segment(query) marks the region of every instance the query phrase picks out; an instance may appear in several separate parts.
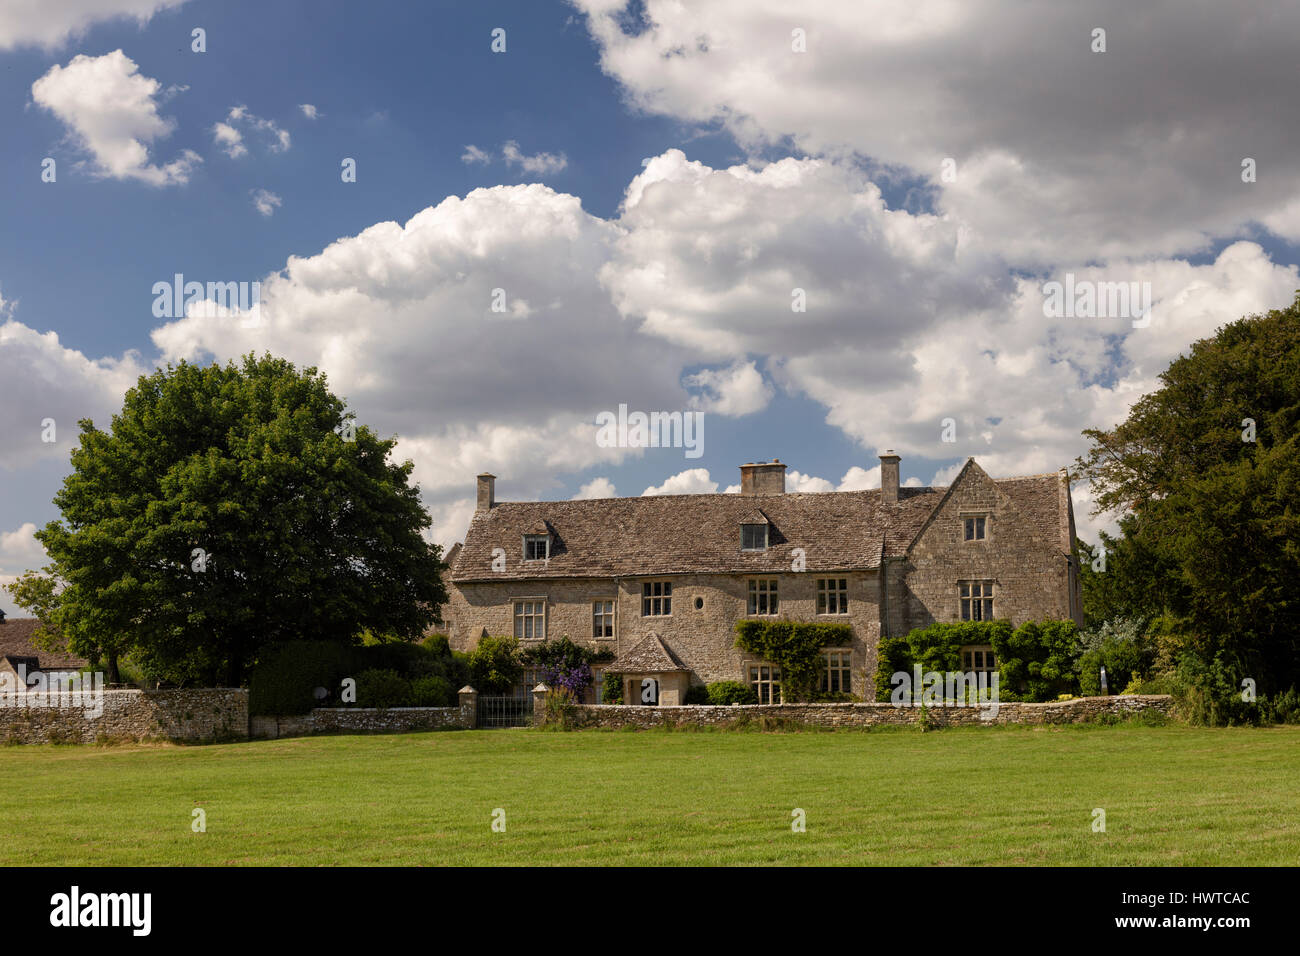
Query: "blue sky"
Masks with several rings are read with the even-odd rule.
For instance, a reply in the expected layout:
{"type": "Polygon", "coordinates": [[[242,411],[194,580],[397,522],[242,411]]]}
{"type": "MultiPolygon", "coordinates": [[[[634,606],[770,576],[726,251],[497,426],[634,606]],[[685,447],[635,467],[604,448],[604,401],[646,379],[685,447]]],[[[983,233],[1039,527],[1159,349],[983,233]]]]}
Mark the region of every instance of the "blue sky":
{"type": "MultiPolygon", "coordinates": [[[[857,4],[818,0],[795,11],[725,0],[694,13],[656,0],[630,7],[608,0],[455,3],[111,0],[0,19],[0,175],[0,373],[5,425],[0,433],[0,582],[41,560],[29,531],[56,517],[51,503],[83,414],[104,426],[133,377],[168,359],[224,360],[255,348],[323,367],[362,420],[403,439],[443,543],[456,540],[469,514],[475,471],[494,470],[502,498],[726,489],[741,462],[780,456],[801,491],[870,486],[880,450],[898,447],[905,479],[942,484],[970,454],[995,475],[1056,471],[1084,449],[1079,429],[1114,423],[1182,348],[1244,312],[1285,305],[1299,285],[1296,106],[1278,72],[1284,4],[1249,4],[1255,15],[1185,24],[1165,2],[1141,18],[1107,0],[1085,16],[988,0],[957,10],[944,3],[885,4],[868,19],[857,4]],[[679,449],[594,450],[589,431],[596,413],[623,403],[646,411],[694,409],[706,413],[704,456],[688,460],[679,449]],[[1087,280],[1151,282],[1158,319],[1141,330],[1121,315],[1068,324],[1043,317],[1040,285],[1068,270],[1087,280]],[[178,273],[200,281],[262,281],[268,324],[251,333],[221,318],[153,316],[151,286],[178,273]],[[486,313],[487,292],[502,286],[517,305],[508,319],[486,313]],[[237,131],[242,154],[231,156],[215,132],[220,122],[237,131]],[[1093,20],[1108,24],[1109,50],[1089,50],[1093,20]],[[1258,161],[1258,180],[1244,184],[1236,166],[1247,155],[1258,161]],[[806,289],[809,312],[791,313],[792,288],[806,289]],[[58,442],[38,441],[45,417],[57,419],[58,442]],[[57,161],[57,182],[40,181],[43,158],[57,161]],[[342,158],[356,159],[356,182],[340,180],[342,158]],[[191,51],[193,28],[206,30],[206,52],[191,51]],[[506,30],[506,52],[491,51],[493,29],[506,30]],[[944,179],[940,160],[956,156],[956,179],[944,179]],[[958,440],[940,437],[951,417],[958,440]]],[[[1086,534],[1109,519],[1087,517],[1087,487],[1076,488],[1076,512],[1086,534]]]]}

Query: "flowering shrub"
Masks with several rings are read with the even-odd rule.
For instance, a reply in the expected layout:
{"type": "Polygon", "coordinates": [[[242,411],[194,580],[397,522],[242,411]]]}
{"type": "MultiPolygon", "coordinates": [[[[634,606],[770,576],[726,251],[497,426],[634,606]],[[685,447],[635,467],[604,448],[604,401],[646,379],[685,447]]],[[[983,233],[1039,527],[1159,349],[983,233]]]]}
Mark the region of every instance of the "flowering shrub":
{"type": "Polygon", "coordinates": [[[573,700],[579,699],[594,680],[589,663],[594,653],[575,644],[567,637],[562,637],[554,641],[544,642],[525,651],[527,662],[540,668],[542,680],[551,688],[565,693],[573,700]]]}

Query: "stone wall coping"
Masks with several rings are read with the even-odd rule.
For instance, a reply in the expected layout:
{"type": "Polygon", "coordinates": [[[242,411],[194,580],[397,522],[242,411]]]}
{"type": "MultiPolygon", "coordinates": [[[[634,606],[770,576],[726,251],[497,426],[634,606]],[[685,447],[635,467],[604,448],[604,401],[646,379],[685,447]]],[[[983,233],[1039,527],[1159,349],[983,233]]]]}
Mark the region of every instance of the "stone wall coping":
{"type": "MultiPolygon", "coordinates": [[[[401,712],[457,712],[461,709],[458,705],[443,707],[390,707],[386,708],[366,707],[343,707],[313,708],[312,711],[354,713],[401,712]]],[[[291,717],[300,717],[305,715],[287,715],[291,717]]],[[[270,717],[275,715],[264,715],[270,717]]]]}
{"type": "MultiPolygon", "coordinates": [[[[900,710],[920,709],[920,703],[899,705],[889,702],[872,701],[868,702],[795,702],[764,704],[694,704],[672,705],[578,704],[582,709],[625,710],[632,708],[643,708],[653,710],[671,710],[694,711],[709,709],[731,709],[754,710],[810,707],[847,710],[859,708],[900,710]]],[[[1104,695],[1092,697],[1076,697],[1066,700],[1039,702],[1001,701],[957,706],[936,704],[927,706],[931,709],[985,709],[995,702],[1000,707],[1026,707],[1035,708],[1077,706],[1085,702],[1102,700],[1163,701],[1172,700],[1171,695],[1104,695]]]]}
{"type": "MultiPolygon", "coordinates": [[[[106,688],[101,690],[61,691],[70,694],[89,693],[111,695],[136,695],[175,694],[180,693],[191,694],[215,692],[248,694],[248,690],[244,688],[176,688],[149,689],[139,688],[106,688]]],[[[15,692],[17,693],[50,694],[54,693],[54,688],[48,688],[41,690],[15,692]]]]}

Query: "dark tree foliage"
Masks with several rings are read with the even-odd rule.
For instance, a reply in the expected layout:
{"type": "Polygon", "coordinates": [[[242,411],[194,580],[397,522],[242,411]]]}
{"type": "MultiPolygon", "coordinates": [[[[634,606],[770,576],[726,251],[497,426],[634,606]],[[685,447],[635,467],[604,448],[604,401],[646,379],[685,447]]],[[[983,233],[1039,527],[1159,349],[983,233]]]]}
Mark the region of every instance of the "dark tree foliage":
{"type": "Polygon", "coordinates": [[[72,452],[72,471],[54,499],[63,517],[36,534],[54,560],[50,572],[62,582],[58,626],[75,651],[129,652],[149,676],[177,684],[240,684],[262,648],[274,642],[307,639],[354,643],[363,630],[413,640],[437,620],[438,607],[446,600],[439,549],[421,537],[430,520],[409,480],[413,465],[387,461],[395,442],[356,424],[315,368],[298,371],[286,360],[248,355],[240,364],[200,366],[183,362],[140,378],[106,432],[83,420],[79,447],[72,452]]]}
{"type": "Polygon", "coordinates": [[[1080,476],[1092,480],[1100,510],[1118,509],[1123,515],[1118,538],[1105,538],[1106,570],[1099,575],[1084,571],[1085,609],[1090,619],[1118,614],[1153,617],[1168,610],[1187,622],[1192,649],[1204,662],[1217,661],[1239,677],[1254,677],[1262,691],[1286,688],[1300,680],[1300,294],[1289,308],[1235,321],[1195,344],[1160,376],[1161,388],[1137,401],[1126,420],[1111,429],[1085,431],[1093,446],[1077,463],[1080,476]]]}

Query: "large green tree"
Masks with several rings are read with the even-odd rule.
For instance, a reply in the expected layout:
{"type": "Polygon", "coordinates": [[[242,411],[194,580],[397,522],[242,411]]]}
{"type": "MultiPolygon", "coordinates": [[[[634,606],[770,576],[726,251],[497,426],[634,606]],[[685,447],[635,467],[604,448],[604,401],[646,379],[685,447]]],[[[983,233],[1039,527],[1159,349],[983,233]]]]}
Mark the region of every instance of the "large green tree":
{"type": "Polygon", "coordinates": [[[1254,677],[1262,689],[1286,688],[1300,680],[1300,293],[1291,307],[1241,319],[1220,328],[1213,337],[1198,341],[1160,376],[1161,387],[1136,402],[1126,420],[1109,430],[1088,430],[1091,448],[1077,463],[1080,475],[1092,481],[1099,509],[1121,512],[1120,536],[1105,538],[1106,572],[1085,577],[1085,606],[1091,618],[1116,613],[1153,617],[1167,610],[1185,618],[1196,639],[1194,648],[1207,660],[1218,658],[1239,675],[1254,677]]]}
{"type": "Polygon", "coordinates": [[[440,550],[421,535],[431,522],[410,479],[413,465],[388,461],[395,443],[357,424],[314,367],[299,371],[282,359],[249,355],[239,364],[201,366],[182,362],[139,379],[106,432],[83,420],[79,446],[71,453],[73,470],[54,499],[63,517],[36,534],[53,560],[48,572],[61,584],[52,621],[75,651],[97,657],[129,653],[148,675],[174,683],[240,683],[263,646],[288,639],[356,641],[363,630],[412,639],[437,621],[438,608],[446,599],[440,550]]]}

